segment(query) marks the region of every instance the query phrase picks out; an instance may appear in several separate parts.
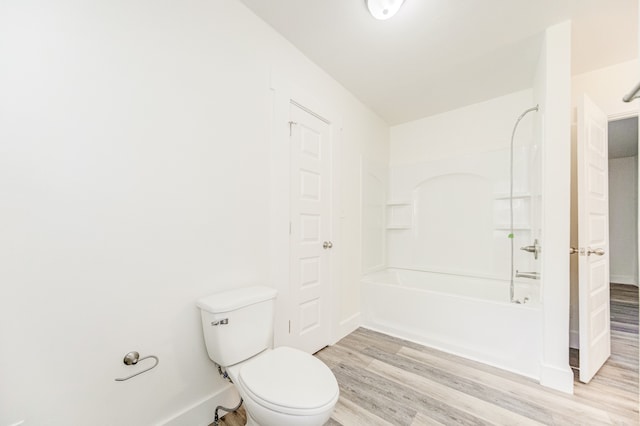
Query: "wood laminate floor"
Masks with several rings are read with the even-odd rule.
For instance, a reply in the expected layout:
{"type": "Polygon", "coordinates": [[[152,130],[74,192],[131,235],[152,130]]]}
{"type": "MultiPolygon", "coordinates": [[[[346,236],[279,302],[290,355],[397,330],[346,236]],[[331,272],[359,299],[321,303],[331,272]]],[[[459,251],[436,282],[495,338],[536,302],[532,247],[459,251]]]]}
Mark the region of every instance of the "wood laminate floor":
{"type": "MultiPolygon", "coordinates": [[[[588,385],[575,381],[574,395],[569,395],[540,386],[536,381],[476,362],[362,328],[349,335],[333,346],[326,348],[315,354],[333,370],[340,387],[340,397],[328,426],[385,425],[639,425],[638,402],[638,291],[636,287],[612,284],[611,303],[612,356],[588,385]]],[[[226,415],[220,424],[230,426],[245,425],[245,414],[242,410],[226,415]]]]}

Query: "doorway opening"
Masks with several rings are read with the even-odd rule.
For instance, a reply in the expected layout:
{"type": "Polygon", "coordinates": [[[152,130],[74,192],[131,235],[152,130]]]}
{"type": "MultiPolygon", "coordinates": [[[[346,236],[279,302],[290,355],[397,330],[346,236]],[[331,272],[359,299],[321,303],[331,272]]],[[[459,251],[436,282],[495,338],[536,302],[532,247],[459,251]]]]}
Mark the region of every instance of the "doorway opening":
{"type": "MultiPolygon", "coordinates": [[[[610,268],[609,272],[610,294],[610,308],[611,356],[593,378],[595,382],[612,380],[623,390],[637,396],[638,388],[638,286],[639,282],[638,261],[638,116],[628,116],[623,118],[610,119],[608,123],[608,165],[609,219],[609,250],[610,268]],[[636,372],[635,376],[623,372],[636,372]]],[[[572,326],[570,361],[576,380],[576,386],[582,387],[586,393],[589,386],[577,381],[580,375],[579,355],[580,343],[575,334],[576,327],[572,326]]],[[[574,286],[577,258],[572,255],[572,311],[578,300],[574,286]]]]}
{"type": "Polygon", "coordinates": [[[638,286],[638,138],[638,116],[611,121],[608,125],[609,139],[609,219],[610,256],[610,283],[638,286]]]}

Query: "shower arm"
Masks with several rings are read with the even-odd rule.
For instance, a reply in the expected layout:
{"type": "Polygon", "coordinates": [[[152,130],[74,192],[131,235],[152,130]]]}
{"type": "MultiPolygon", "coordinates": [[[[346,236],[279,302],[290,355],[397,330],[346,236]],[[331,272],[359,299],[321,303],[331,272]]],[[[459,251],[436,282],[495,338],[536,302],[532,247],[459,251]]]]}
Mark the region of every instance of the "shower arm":
{"type": "Polygon", "coordinates": [[[623,101],[628,103],[637,98],[640,98],[639,91],[640,93],[640,82],[636,84],[636,85],[628,94],[623,97],[623,101]]]}
{"type": "MultiPolygon", "coordinates": [[[[539,105],[534,106],[524,111],[518,118],[513,130],[513,134],[515,135],[515,131],[520,121],[530,112],[537,111],[535,112],[539,111],[539,105]]],[[[639,91],[640,89],[640,88],[638,89],[639,91]]]]}

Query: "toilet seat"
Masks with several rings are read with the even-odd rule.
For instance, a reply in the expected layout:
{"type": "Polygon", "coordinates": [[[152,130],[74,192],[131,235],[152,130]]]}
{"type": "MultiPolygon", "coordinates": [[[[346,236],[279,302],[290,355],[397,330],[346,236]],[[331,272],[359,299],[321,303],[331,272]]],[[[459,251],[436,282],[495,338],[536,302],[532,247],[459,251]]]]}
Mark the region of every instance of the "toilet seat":
{"type": "Polygon", "coordinates": [[[243,363],[237,373],[237,384],[242,387],[248,397],[258,404],[270,410],[285,414],[298,415],[313,415],[325,411],[337,401],[339,394],[338,384],[331,370],[322,362],[316,358],[306,353],[296,349],[287,347],[280,347],[273,350],[267,351],[243,363]]]}

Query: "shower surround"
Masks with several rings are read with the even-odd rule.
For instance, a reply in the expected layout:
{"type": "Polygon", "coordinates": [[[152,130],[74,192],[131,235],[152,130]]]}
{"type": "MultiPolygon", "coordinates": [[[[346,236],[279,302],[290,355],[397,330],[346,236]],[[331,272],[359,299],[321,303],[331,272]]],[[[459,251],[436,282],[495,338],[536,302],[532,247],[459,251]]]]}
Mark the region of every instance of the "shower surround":
{"type": "MultiPolygon", "coordinates": [[[[379,214],[379,218],[364,218],[363,223],[383,223],[386,230],[386,263],[363,261],[365,273],[362,280],[364,325],[369,328],[414,341],[534,378],[540,378],[540,352],[542,345],[542,324],[541,288],[539,279],[515,278],[514,304],[510,300],[511,238],[516,248],[514,255],[515,270],[541,275],[541,259],[517,248],[531,245],[535,239],[542,241],[541,212],[541,191],[540,123],[534,115],[524,118],[514,145],[513,182],[513,233],[510,224],[510,160],[509,137],[515,119],[524,105],[531,105],[532,91],[524,91],[469,108],[465,111],[427,119],[429,126],[412,123],[400,127],[399,133],[404,132],[404,152],[392,159],[387,178],[387,191],[369,189],[370,198],[363,199],[365,215],[379,214]],[[454,127],[449,115],[464,115],[470,125],[454,127]],[[474,125],[484,121],[486,134],[480,135],[474,125]],[[433,132],[442,138],[435,144],[433,132]],[[493,123],[494,129],[488,129],[486,123],[493,123]]],[[[363,182],[373,185],[384,180],[364,176],[363,182]]]]}

